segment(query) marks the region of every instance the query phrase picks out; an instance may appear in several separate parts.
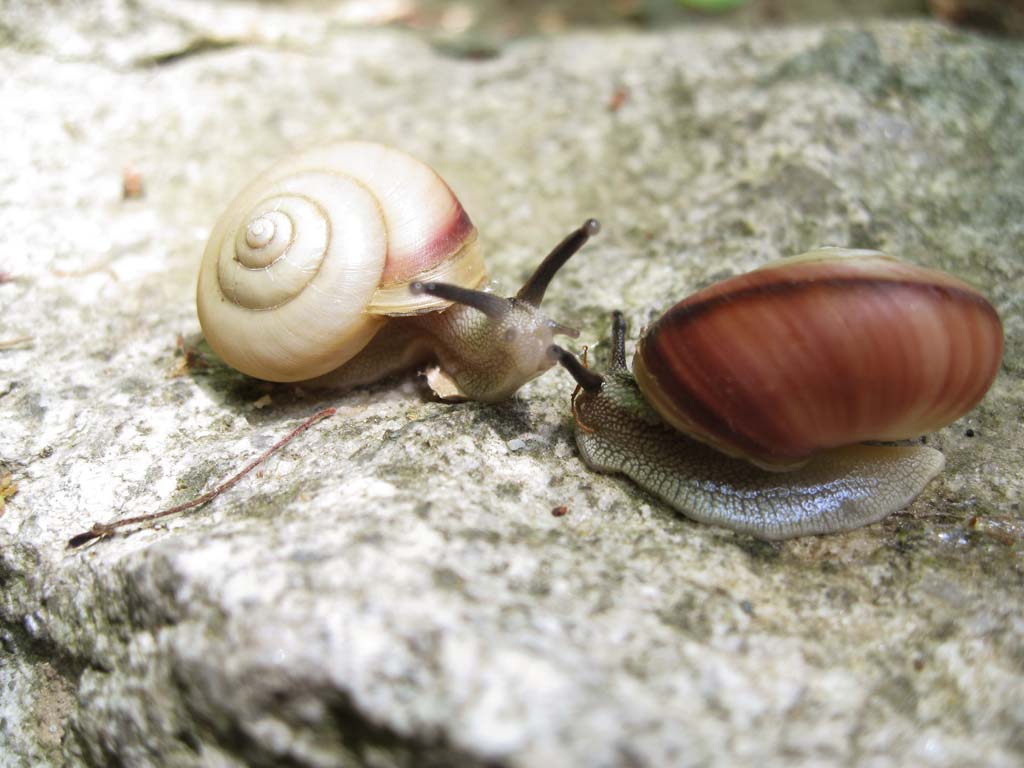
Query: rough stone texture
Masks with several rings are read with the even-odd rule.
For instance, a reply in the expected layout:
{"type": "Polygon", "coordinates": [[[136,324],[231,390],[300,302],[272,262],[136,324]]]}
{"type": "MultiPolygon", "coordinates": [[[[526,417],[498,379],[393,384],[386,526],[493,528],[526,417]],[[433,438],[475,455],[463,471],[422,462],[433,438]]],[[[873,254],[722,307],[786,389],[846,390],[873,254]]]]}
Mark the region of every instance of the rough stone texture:
{"type": "Polygon", "coordinates": [[[1020,44],[953,32],[928,22],[754,33],[585,34],[515,44],[490,61],[445,59],[407,33],[350,33],[323,7],[109,2],[4,12],[0,125],[0,272],[0,341],[32,337],[0,352],[0,466],[18,487],[0,520],[0,763],[7,765],[708,765],[1019,765],[1024,756],[1024,677],[1020,415],[1024,317],[1024,53],[1020,44]],[[770,545],[687,521],[619,478],[593,475],[580,464],[570,434],[567,376],[551,372],[502,407],[430,403],[413,382],[389,382],[336,398],[252,382],[216,364],[177,377],[176,335],[198,339],[191,292],[201,247],[218,209],[254,170],[288,150],[335,137],[372,137],[404,147],[441,169],[478,223],[498,283],[513,287],[551,243],[589,214],[601,217],[605,231],[552,286],[550,311],[583,327],[582,343],[604,339],[609,308],[624,307],[634,330],[676,298],[712,280],[821,243],[876,247],[955,272],[982,287],[1005,317],[1008,355],[994,390],[976,411],[928,440],[948,456],[948,469],[909,510],[860,532],[770,545]],[[65,540],[91,523],[176,504],[213,485],[316,409],[331,404],[339,411],[207,509],[69,553],[65,540]],[[122,201],[122,168],[141,173],[146,196],[122,201]]]}

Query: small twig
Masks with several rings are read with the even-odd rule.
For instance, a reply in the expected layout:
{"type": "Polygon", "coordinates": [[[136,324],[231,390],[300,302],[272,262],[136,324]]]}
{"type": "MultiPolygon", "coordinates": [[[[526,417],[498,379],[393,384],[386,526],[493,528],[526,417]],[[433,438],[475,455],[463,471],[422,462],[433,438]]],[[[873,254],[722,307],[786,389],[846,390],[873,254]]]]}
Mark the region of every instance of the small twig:
{"type": "Polygon", "coordinates": [[[0,350],[13,348],[31,342],[34,338],[30,336],[23,336],[0,341],[0,350]]]}
{"type": "Polygon", "coordinates": [[[114,282],[119,282],[119,278],[111,266],[113,259],[109,256],[103,258],[94,264],[75,270],[64,270],[51,267],[50,271],[54,276],[62,278],[79,278],[88,276],[99,273],[106,273],[114,282]]]}
{"type": "Polygon", "coordinates": [[[301,424],[234,475],[215,488],[189,501],[158,512],[133,517],[107,523],[94,523],[91,529],[72,537],[68,542],[68,548],[75,548],[92,540],[111,536],[118,527],[150,521],[204,505],[233,487],[246,475],[276,452],[285,446],[300,434],[315,424],[335,414],[336,409],[328,408],[313,415],[301,424]]]}

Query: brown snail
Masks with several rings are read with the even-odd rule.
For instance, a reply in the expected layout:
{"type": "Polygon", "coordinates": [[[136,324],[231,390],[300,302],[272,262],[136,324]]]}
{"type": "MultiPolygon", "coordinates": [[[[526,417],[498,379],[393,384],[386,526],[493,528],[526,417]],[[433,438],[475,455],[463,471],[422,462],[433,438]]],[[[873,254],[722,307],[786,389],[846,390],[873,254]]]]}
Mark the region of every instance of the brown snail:
{"type": "Polygon", "coordinates": [[[588,369],[573,355],[554,345],[549,353],[575,377],[578,386],[572,401],[577,443],[585,462],[594,470],[624,474],[689,517],[768,539],[844,531],[872,523],[907,505],[945,465],[942,453],[922,445],[863,445],[864,441],[897,441],[916,437],[951,423],[977,404],[993,382],[1002,358],[1002,324],[993,306],[973,288],[944,273],[903,263],[878,252],[823,248],[714,284],[673,306],[643,333],[629,375],[624,350],[626,327],[620,312],[613,315],[611,363],[605,376],[588,369]]]}
{"type": "Polygon", "coordinates": [[[364,384],[421,364],[437,364],[427,375],[433,389],[443,397],[493,401],[503,399],[553,364],[546,352],[554,334],[579,335],[538,311],[547,286],[557,271],[600,227],[590,219],[566,238],[545,258],[515,297],[503,298],[480,290],[487,279],[474,225],[446,183],[426,164],[398,150],[370,142],[342,142],[305,152],[279,163],[249,183],[216,223],[206,247],[197,285],[197,311],[207,342],[227,364],[249,375],[270,381],[306,381],[340,387],[364,384]]]}

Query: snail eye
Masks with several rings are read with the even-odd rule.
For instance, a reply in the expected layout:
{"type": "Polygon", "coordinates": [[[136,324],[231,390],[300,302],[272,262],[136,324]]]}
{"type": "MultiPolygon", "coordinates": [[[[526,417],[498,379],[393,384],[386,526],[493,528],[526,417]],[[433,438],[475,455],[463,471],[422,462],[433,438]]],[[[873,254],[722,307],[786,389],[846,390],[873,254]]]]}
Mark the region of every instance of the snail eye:
{"type": "Polygon", "coordinates": [[[519,333],[517,329],[513,328],[508,328],[504,333],[504,341],[507,343],[513,343],[518,337],[519,333]]]}

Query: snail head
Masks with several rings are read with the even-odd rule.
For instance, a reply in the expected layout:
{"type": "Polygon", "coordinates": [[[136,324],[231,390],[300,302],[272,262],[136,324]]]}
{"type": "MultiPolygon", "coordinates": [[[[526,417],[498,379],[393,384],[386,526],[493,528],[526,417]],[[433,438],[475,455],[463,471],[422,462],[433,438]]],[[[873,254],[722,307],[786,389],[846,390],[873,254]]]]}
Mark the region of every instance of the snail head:
{"type": "Polygon", "coordinates": [[[584,347],[583,359],[555,344],[550,345],[547,352],[549,359],[565,368],[577,384],[571,398],[573,416],[579,430],[588,433],[596,431],[594,424],[614,424],[626,421],[614,412],[625,410],[634,418],[648,424],[659,424],[660,418],[645,403],[627,366],[625,353],[626,323],[622,312],[617,310],[612,313],[611,334],[611,354],[606,373],[601,375],[586,365],[587,351],[584,347]]]}
{"type": "Polygon", "coordinates": [[[508,297],[440,282],[413,282],[408,289],[415,294],[429,294],[476,311],[444,313],[445,322],[461,326],[454,336],[460,340],[453,354],[462,359],[449,367],[467,371],[457,385],[464,396],[483,401],[499,400],[510,395],[523,384],[550,368],[556,362],[548,353],[555,335],[577,337],[580,331],[550,318],[541,311],[542,298],[556,273],[600,229],[597,221],[589,218],[550,252],[514,296],[508,297]]]}

